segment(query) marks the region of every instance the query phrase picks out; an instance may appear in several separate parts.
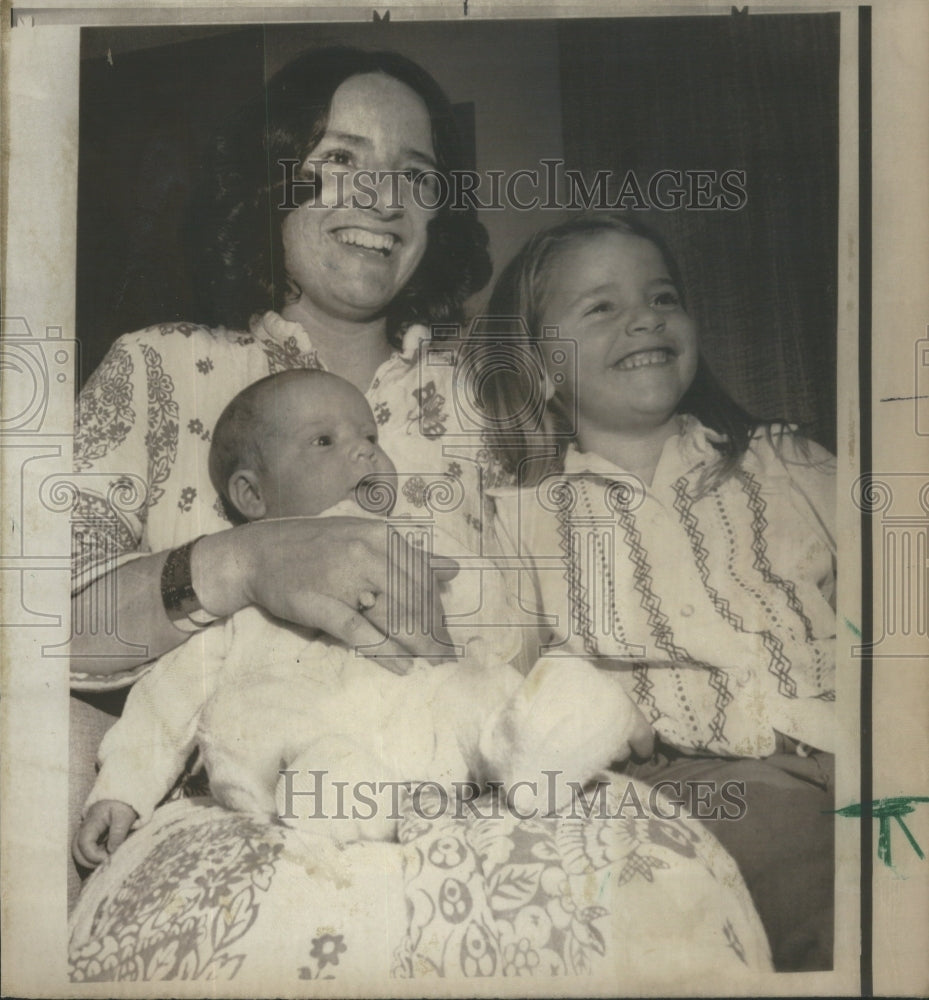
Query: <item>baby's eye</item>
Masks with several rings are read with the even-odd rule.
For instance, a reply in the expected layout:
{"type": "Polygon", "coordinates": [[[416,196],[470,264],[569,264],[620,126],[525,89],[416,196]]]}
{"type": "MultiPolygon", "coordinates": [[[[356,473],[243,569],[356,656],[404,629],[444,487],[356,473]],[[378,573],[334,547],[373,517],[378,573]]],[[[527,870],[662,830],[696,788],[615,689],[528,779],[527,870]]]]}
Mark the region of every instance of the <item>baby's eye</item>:
{"type": "Polygon", "coordinates": [[[311,441],[311,444],[316,447],[328,447],[332,445],[332,439],[330,435],[324,435],[326,434],[318,436],[311,441]]]}
{"type": "Polygon", "coordinates": [[[371,443],[375,445],[378,443],[378,436],[375,432],[371,434],[367,435],[367,440],[371,443]]]}
{"type": "Polygon", "coordinates": [[[612,310],[612,303],[606,301],[602,301],[594,304],[585,311],[584,315],[592,315],[606,313],[612,310]]]}

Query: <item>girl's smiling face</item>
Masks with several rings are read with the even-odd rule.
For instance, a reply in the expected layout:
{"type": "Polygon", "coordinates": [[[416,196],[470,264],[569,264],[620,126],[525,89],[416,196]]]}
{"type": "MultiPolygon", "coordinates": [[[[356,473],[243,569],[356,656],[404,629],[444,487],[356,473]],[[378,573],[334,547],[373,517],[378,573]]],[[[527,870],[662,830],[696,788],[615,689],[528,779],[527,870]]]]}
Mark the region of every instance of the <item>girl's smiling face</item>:
{"type": "Polygon", "coordinates": [[[546,271],[547,287],[541,317],[544,326],[557,326],[561,337],[576,341],[576,371],[567,373],[568,394],[576,387],[579,440],[583,448],[585,428],[632,434],[654,432],[670,422],[695,375],[698,355],[696,327],[686,311],[660,250],[646,238],[617,231],[606,231],[573,241],[553,257],[546,271]]]}

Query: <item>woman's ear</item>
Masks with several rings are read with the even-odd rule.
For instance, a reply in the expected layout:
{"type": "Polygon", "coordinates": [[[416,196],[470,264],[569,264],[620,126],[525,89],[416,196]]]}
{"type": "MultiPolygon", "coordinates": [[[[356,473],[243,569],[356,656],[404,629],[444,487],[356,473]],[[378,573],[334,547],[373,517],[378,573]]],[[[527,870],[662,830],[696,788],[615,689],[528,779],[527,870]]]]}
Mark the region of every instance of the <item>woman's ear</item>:
{"type": "Polygon", "coordinates": [[[259,476],[251,469],[240,469],[233,473],[229,480],[227,489],[229,500],[239,513],[249,522],[265,518],[267,511],[267,504],[259,476]]]}

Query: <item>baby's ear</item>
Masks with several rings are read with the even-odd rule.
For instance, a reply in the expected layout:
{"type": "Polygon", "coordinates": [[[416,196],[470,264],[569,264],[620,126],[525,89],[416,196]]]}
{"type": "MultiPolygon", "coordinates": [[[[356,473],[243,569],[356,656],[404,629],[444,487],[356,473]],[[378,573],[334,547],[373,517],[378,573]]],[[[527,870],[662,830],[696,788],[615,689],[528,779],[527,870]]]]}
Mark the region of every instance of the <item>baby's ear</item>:
{"type": "Polygon", "coordinates": [[[239,513],[249,522],[265,518],[267,511],[267,505],[259,476],[251,469],[239,469],[230,477],[227,489],[229,500],[239,513]]]}

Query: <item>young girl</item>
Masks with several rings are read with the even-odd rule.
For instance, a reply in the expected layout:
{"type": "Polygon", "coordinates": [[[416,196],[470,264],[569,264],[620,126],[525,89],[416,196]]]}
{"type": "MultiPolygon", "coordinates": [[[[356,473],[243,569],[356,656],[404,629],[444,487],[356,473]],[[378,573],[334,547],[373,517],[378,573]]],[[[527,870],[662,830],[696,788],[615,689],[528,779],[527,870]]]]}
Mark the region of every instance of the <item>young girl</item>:
{"type": "Polygon", "coordinates": [[[633,222],[604,215],[576,219],[534,237],[500,277],[488,312],[513,319],[505,350],[497,342],[481,364],[485,341],[474,341],[468,368],[476,374],[475,395],[486,407],[495,454],[521,488],[496,491],[497,529],[513,553],[528,562],[549,651],[587,655],[610,670],[654,726],[661,752],[635,772],[650,781],[667,780],[706,819],[722,819],[716,790],[727,778],[746,782],[748,810],[739,822],[715,822],[714,831],[740,864],[767,928],[778,968],[823,968],[831,965],[831,780],[834,694],[834,459],[788,426],[755,421],[714,381],[699,351],[696,327],[686,309],[677,267],[662,243],[633,222]],[[502,351],[523,363],[495,364],[502,351]],[[546,400],[539,421],[534,399],[546,400]]]}

